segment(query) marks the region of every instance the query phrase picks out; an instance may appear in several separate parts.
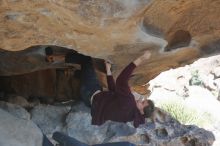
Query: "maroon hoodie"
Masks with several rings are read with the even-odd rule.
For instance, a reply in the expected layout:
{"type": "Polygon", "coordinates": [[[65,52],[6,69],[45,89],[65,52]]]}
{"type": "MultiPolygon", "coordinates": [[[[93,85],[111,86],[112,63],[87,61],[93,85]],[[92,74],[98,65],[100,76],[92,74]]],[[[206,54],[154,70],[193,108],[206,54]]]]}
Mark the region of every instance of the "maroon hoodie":
{"type": "Polygon", "coordinates": [[[127,122],[134,121],[134,127],[138,127],[140,124],[144,124],[145,123],[145,119],[143,115],[142,116],[136,105],[136,102],[133,94],[132,94],[128,84],[128,81],[132,73],[135,68],[136,67],[134,63],[130,63],[121,73],[118,77],[115,84],[114,80],[112,76],[107,76],[107,79],[109,91],[103,91],[95,95],[93,99],[91,111],[92,120],[92,124],[95,125],[100,125],[104,123],[105,121],[109,120],[119,122],[127,122]]]}

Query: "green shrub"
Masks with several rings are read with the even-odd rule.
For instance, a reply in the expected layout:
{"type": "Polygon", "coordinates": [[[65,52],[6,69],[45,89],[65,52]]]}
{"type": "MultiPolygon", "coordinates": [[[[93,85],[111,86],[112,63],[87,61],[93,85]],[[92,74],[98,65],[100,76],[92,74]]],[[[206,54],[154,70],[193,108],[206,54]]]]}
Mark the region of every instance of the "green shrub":
{"type": "Polygon", "coordinates": [[[199,71],[197,70],[195,70],[191,72],[192,77],[191,78],[189,81],[189,85],[193,86],[192,85],[200,86],[204,83],[203,82],[200,77],[199,75],[199,71]]]}
{"type": "Polygon", "coordinates": [[[192,125],[203,126],[208,123],[211,122],[211,118],[210,114],[205,112],[206,113],[199,113],[195,110],[186,106],[185,107],[183,103],[176,101],[172,101],[168,102],[164,102],[159,105],[159,107],[168,113],[174,118],[180,122],[182,124],[188,125],[192,125]]]}

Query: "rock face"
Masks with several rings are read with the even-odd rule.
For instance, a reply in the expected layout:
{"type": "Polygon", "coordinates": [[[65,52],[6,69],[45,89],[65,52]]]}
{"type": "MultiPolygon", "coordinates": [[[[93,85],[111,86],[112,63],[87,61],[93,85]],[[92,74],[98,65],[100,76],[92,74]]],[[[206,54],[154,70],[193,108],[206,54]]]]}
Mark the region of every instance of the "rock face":
{"type": "MultiPolygon", "coordinates": [[[[33,98],[38,99],[43,103],[51,103],[55,101],[59,101],[74,100],[79,98],[79,94],[80,80],[79,78],[74,77],[74,68],[69,68],[71,69],[50,69],[37,71],[20,75],[9,76],[5,77],[5,76],[0,77],[0,81],[1,83],[0,87],[0,91],[4,91],[5,94],[8,94],[13,93],[24,97],[29,100],[33,100],[33,98]],[[65,74],[66,71],[70,71],[70,73],[69,74],[65,74]]],[[[20,100],[15,98],[8,96],[6,100],[12,103],[15,102],[20,105],[26,106],[30,106],[26,102],[28,101],[22,101],[18,102],[12,100],[20,100]]]]}
{"type": "MultiPolygon", "coordinates": [[[[116,0],[111,1],[107,0],[100,1],[86,0],[64,1],[66,0],[54,1],[42,1],[14,0],[12,1],[0,1],[0,7],[1,11],[0,16],[0,46],[3,50],[14,51],[24,50],[32,46],[41,45],[51,45],[62,46],[96,58],[109,59],[115,64],[114,75],[116,76],[124,66],[146,50],[150,50],[153,54],[151,59],[144,65],[140,68],[136,70],[134,78],[132,80],[132,85],[137,85],[145,83],[163,71],[173,67],[177,67],[188,63],[197,58],[207,54],[218,53],[219,51],[218,47],[213,48],[213,43],[219,42],[219,24],[220,2],[209,0],[179,1],[167,0],[169,1],[157,0],[126,0],[122,1],[116,0]],[[163,53],[164,47],[169,44],[176,41],[172,37],[181,30],[187,32],[192,39],[187,39],[184,44],[185,48],[169,52],[163,53]]],[[[37,69],[33,68],[37,63],[38,69],[49,68],[49,65],[43,62],[44,53],[35,51],[40,59],[32,60],[33,54],[28,54],[30,60],[24,58],[23,62],[28,62],[25,64],[16,63],[17,66],[24,66],[24,72],[30,72],[37,69]]],[[[6,51],[1,51],[1,70],[4,65],[8,65],[8,71],[13,60],[13,56],[3,59],[6,51]]],[[[2,75],[13,75],[12,71],[2,75]]],[[[178,40],[174,47],[180,47],[178,40]]],[[[14,73],[21,73],[18,67],[14,73]]],[[[180,39],[185,37],[180,35],[180,39]]],[[[5,73],[7,68],[4,68],[5,73]]],[[[22,58],[17,57],[18,60],[22,58]]]]}

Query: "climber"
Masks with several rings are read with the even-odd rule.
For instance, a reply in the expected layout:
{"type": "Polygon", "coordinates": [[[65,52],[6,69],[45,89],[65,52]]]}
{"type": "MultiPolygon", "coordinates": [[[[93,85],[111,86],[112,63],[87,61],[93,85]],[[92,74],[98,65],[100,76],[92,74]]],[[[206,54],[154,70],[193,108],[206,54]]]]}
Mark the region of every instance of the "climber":
{"type": "MultiPolygon", "coordinates": [[[[81,80],[80,95],[85,104],[91,108],[92,124],[95,125],[102,125],[105,121],[109,120],[119,122],[126,122],[133,121],[134,127],[138,127],[141,124],[145,124],[145,118],[150,117],[154,110],[154,103],[150,100],[135,100],[134,96],[129,88],[128,81],[134,69],[138,66],[145,60],[149,59],[151,55],[149,51],[146,52],[128,65],[120,74],[115,82],[112,75],[111,70],[111,64],[107,61],[105,62],[106,68],[108,87],[108,91],[103,91],[101,85],[100,85],[94,69],[91,57],[76,53],[67,53],[63,59],[67,63],[76,63],[81,65],[81,80]]],[[[47,57],[46,58],[49,62],[56,61],[57,56],[53,54],[52,48],[48,47],[45,49],[47,57]]]]}

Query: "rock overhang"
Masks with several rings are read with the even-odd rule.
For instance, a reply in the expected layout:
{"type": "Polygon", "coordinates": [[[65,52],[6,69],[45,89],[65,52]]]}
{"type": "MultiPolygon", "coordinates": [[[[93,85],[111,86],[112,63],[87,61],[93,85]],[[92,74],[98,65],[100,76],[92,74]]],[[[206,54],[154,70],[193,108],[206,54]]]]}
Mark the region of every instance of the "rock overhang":
{"type": "MultiPolygon", "coordinates": [[[[1,38],[0,43],[0,48],[10,51],[28,50],[29,46],[48,45],[53,45],[60,46],[71,49],[83,54],[89,55],[95,58],[108,59],[114,63],[114,76],[117,76],[122,68],[136,57],[141,54],[146,50],[152,51],[152,58],[135,71],[135,75],[131,81],[132,86],[144,84],[164,70],[181,66],[187,64],[200,57],[214,53],[220,53],[216,44],[219,32],[219,21],[218,17],[219,11],[218,7],[220,3],[216,1],[203,0],[197,0],[193,2],[181,1],[169,1],[165,2],[160,0],[144,1],[117,1],[61,1],[57,2],[53,1],[30,1],[24,0],[22,1],[17,1],[1,2],[1,20],[0,24],[1,28],[0,34],[1,38]],[[186,41],[181,42],[181,38],[186,41]],[[201,7],[205,5],[208,7],[201,7]],[[210,13],[210,6],[212,11],[210,13]],[[163,50],[169,50],[166,52],[163,50]]],[[[40,70],[48,67],[38,62],[33,65],[37,65],[40,70]]],[[[45,55],[41,52],[41,61],[45,55]]]]}

